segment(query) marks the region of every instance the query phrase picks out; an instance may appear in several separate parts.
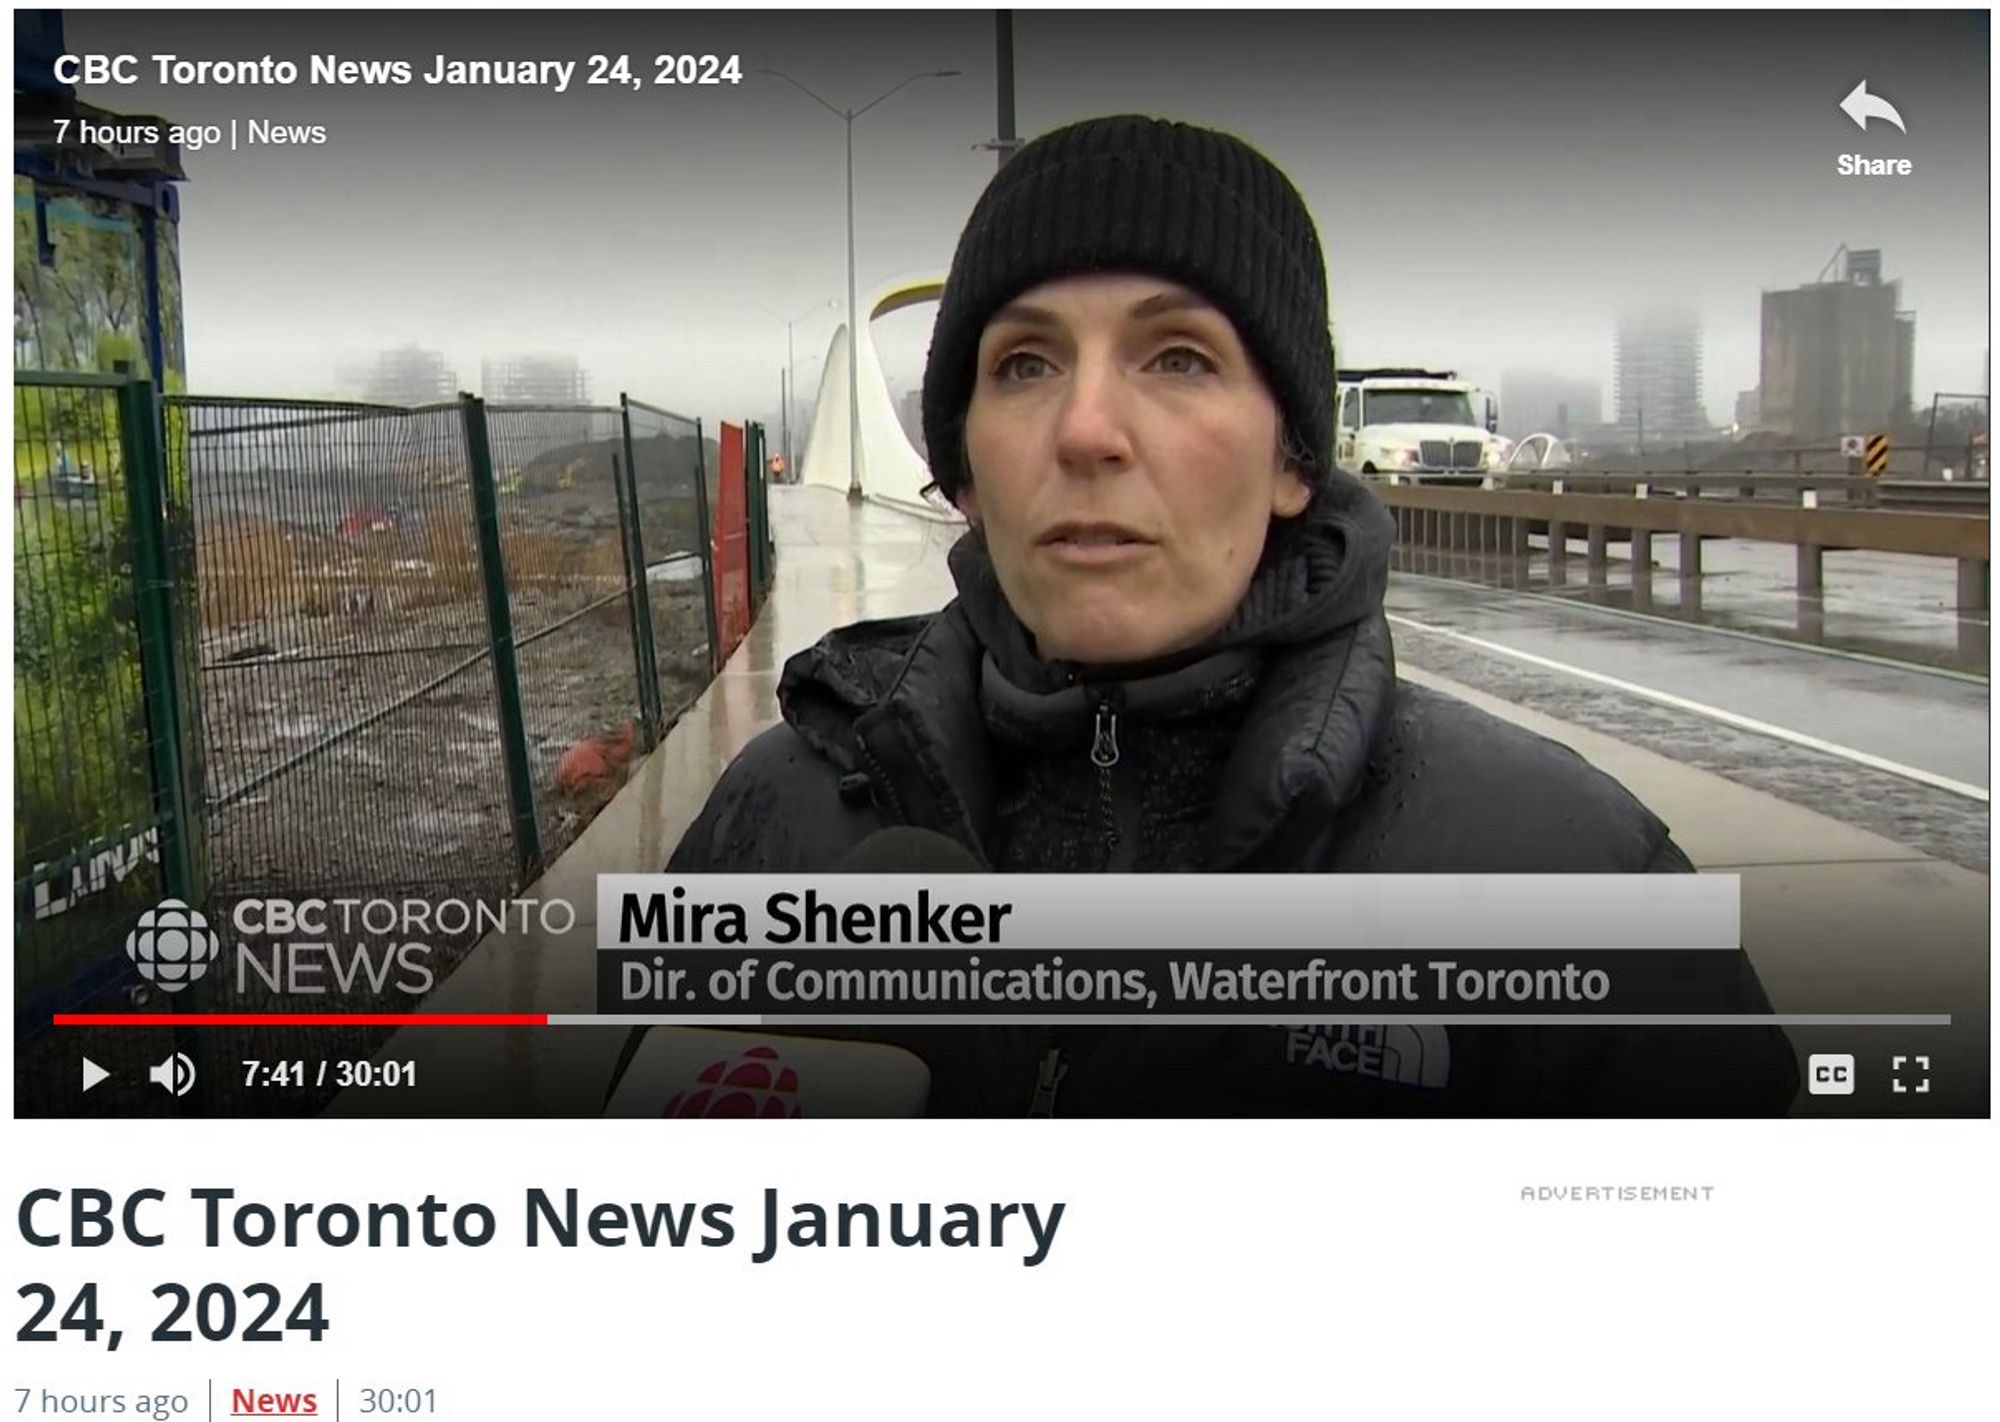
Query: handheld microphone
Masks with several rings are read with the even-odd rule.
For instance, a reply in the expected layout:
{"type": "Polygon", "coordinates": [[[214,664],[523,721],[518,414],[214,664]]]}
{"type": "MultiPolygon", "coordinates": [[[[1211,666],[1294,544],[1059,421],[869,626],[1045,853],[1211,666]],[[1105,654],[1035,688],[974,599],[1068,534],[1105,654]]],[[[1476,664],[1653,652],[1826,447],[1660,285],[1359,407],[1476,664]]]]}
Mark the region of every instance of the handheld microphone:
{"type": "Polygon", "coordinates": [[[918,1057],[897,1047],[876,1043],[767,1034],[740,1030],[658,1027],[647,1031],[603,1113],[609,1117],[897,1118],[922,1115],[929,1092],[930,1070],[918,1057]]]}
{"type": "Polygon", "coordinates": [[[892,826],[866,836],[832,866],[831,872],[852,873],[912,873],[943,874],[988,873],[992,871],[962,844],[939,832],[908,826],[892,826]]]}

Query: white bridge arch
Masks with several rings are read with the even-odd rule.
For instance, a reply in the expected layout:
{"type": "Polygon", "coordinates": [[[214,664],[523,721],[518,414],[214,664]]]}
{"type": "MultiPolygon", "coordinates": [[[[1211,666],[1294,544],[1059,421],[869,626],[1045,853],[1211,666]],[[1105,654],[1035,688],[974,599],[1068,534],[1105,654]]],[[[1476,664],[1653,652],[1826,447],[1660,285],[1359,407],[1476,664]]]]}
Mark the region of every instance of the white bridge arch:
{"type": "MultiPolygon", "coordinates": [[[[898,279],[877,290],[864,304],[856,363],[860,390],[859,415],[863,494],[868,499],[934,518],[959,522],[959,515],[939,497],[921,492],[931,477],[926,463],[906,435],[896,414],[871,331],[875,320],[915,305],[938,300],[945,286],[942,275],[928,274],[898,279]]],[[[847,329],[843,324],[831,338],[814,405],[800,469],[800,482],[847,491],[851,485],[847,329]]]]}
{"type": "Polygon", "coordinates": [[[1568,469],[1570,462],[1569,452],[1564,442],[1552,433],[1538,432],[1525,437],[1515,445],[1503,465],[1508,470],[1568,469]]]}

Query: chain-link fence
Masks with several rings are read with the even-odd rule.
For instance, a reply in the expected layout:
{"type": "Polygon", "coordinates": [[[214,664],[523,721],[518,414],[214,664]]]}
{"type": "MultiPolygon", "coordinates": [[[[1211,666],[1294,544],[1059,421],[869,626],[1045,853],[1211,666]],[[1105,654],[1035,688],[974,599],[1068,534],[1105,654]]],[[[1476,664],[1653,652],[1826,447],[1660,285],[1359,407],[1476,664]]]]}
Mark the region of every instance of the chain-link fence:
{"type": "Polygon", "coordinates": [[[492,406],[487,411],[502,548],[538,837],[543,856],[559,854],[616,791],[634,756],[646,748],[638,732],[649,716],[643,703],[638,584],[631,575],[622,428],[618,410],[492,406]]]}
{"type": "Polygon", "coordinates": [[[212,888],[218,896],[451,892],[470,896],[505,891],[513,872],[480,557],[472,534],[463,420],[457,405],[410,410],[189,397],[167,404],[167,447],[186,455],[193,486],[202,714],[212,888]]]}
{"type": "MultiPolygon", "coordinates": [[[[244,899],[271,897],[491,904],[520,889],[567,847],[714,674],[714,582],[704,473],[716,464],[698,423],[624,399],[617,408],[490,407],[475,399],[416,409],[318,402],[169,397],[162,412],[144,380],[16,375],[16,806],[17,1042],[46,1038],[54,1013],[175,1007],[240,1012],[294,1008],[228,971],[166,1002],[134,974],[124,946],[140,914],[169,897],[185,898],[221,928],[244,899]]],[[[53,1057],[45,1080],[16,1072],[22,1110],[71,1105],[74,1061],[53,1057]]],[[[415,1002],[362,981],[331,991],[317,1011],[407,1011],[415,1002]]],[[[274,1109],[267,1099],[231,1091],[227,1076],[211,1085],[206,1110],[274,1109]]],[[[254,1047],[203,1037],[219,1061],[285,1049],[263,1028],[254,1047]]],[[[473,944],[474,931],[428,945],[440,980],[473,944]]],[[[378,1030],[314,1035],[315,1052],[368,1049],[378,1030]]]]}
{"type": "Polygon", "coordinates": [[[634,488],[637,540],[641,548],[660,708],[667,717],[675,716],[697,697],[715,671],[715,608],[709,536],[709,469],[719,467],[719,460],[710,457],[700,422],[627,399],[628,460],[634,488]]]}
{"type": "MultiPolygon", "coordinates": [[[[129,1005],[137,982],[122,946],[144,912],[168,898],[195,894],[201,854],[188,667],[171,636],[172,619],[187,606],[175,583],[171,534],[185,528],[184,482],[168,483],[159,456],[151,386],[121,377],[24,375],[15,386],[15,937],[17,1089],[22,1097],[69,1088],[76,1063],[50,1039],[50,1020],[57,1011],[115,1010],[129,1005]]],[[[103,1066],[134,1071],[144,1063],[140,1042],[110,1044],[103,1066]]]]}

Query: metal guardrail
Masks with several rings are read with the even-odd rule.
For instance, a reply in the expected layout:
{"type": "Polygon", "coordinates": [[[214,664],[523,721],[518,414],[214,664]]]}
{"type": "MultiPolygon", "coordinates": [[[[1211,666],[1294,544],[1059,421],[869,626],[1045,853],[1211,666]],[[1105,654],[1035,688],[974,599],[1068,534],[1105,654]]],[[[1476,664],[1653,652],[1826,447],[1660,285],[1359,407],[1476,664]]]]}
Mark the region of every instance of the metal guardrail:
{"type": "Polygon", "coordinates": [[[1395,517],[1404,543],[1456,551],[1528,556],[1530,532],[1546,532],[1552,580],[1561,579],[1571,530],[1581,529],[1586,539],[1586,565],[1593,582],[1603,579],[1610,543],[1629,543],[1635,581],[1651,577],[1651,539],[1658,533],[1680,537],[1679,576],[1684,585],[1699,583],[1703,539],[1737,539],[1790,544],[1798,548],[1798,592],[1817,596],[1823,585],[1823,555],[1831,550],[1866,550],[1955,559],[1958,565],[1958,606],[1965,611],[1988,607],[1990,523],[1983,515],[1783,504],[1774,500],[1710,497],[1661,497],[1568,491],[1568,474],[1550,489],[1440,487],[1434,484],[1379,483],[1376,490],[1395,517]]]}
{"type": "Polygon", "coordinates": [[[1469,487],[1632,494],[1642,489],[1648,494],[1694,495],[1706,498],[1771,498],[1799,502],[1808,491],[1817,495],[1820,506],[1833,502],[1868,508],[1949,508],[1980,511],[1990,507],[1990,484],[1984,480],[1875,478],[1845,474],[1630,472],[1583,470],[1529,470],[1479,474],[1412,474],[1387,476],[1385,482],[1434,487],[1469,487]]]}
{"type": "Polygon", "coordinates": [[[1875,505],[1885,509],[1921,510],[1945,508],[1983,515],[1990,513],[1990,485],[1984,481],[1897,480],[1882,482],[1875,505]]]}
{"type": "Polygon", "coordinates": [[[1990,484],[1982,480],[1903,479],[1834,474],[1641,474],[1539,471],[1504,476],[1504,487],[1566,488],[1580,491],[1632,493],[1641,488],[1709,498],[1775,498],[1799,503],[1808,492],[1816,495],[1820,507],[1832,501],[1851,506],[1883,509],[1931,507],[1983,510],[1990,508],[1990,484]]]}
{"type": "MultiPolygon", "coordinates": [[[[1558,441],[1565,449],[1569,470],[1608,473],[1624,473],[1644,469],[1685,474],[1769,474],[1862,475],[1861,461],[1839,443],[1773,446],[1694,442],[1654,447],[1645,452],[1593,446],[1587,441],[1558,441]]],[[[1891,439],[1887,477],[1930,478],[1940,469],[1951,468],[1962,478],[1976,475],[1987,463],[1987,448],[1981,437],[1940,442],[1905,435],[1891,439]]],[[[1535,436],[1525,437],[1515,448],[1528,447],[1535,436]]]]}

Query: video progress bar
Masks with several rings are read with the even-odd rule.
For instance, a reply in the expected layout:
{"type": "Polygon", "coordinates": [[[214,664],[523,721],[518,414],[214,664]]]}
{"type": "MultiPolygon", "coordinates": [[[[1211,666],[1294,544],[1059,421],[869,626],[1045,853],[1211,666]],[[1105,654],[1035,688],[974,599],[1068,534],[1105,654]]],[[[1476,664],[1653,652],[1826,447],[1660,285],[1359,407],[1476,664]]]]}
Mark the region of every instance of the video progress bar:
{"type": "Polygon", "coordinates": [[[1373,1012],[1344,1014],[820,1014],[200,1014],[55,1014],[56,1027],[331,1027],[354,1026],[409,1027],[749,1027],[781,1030],[786,1027],[987,1025],[1050,1026],[1312,1026],[1369,1025],[1450,1026],[1720,1026],[1843,1027],[1950,1027],[1952,1014],[1854,1014],[1832,1013],[1710,1014],[1418,1014],[1373,1012]]]}
{"type": "Polygon", "coordinates": [[[272,1013],[148,1013],[58,1014],[52,1020],[55,1027],[333,1027],[356,1026],[425,1027],[514,1027],[551,1025],[550,1014],[404,1013],[348,1014],[330,1013],[296,1014],[272,1013]]]}

